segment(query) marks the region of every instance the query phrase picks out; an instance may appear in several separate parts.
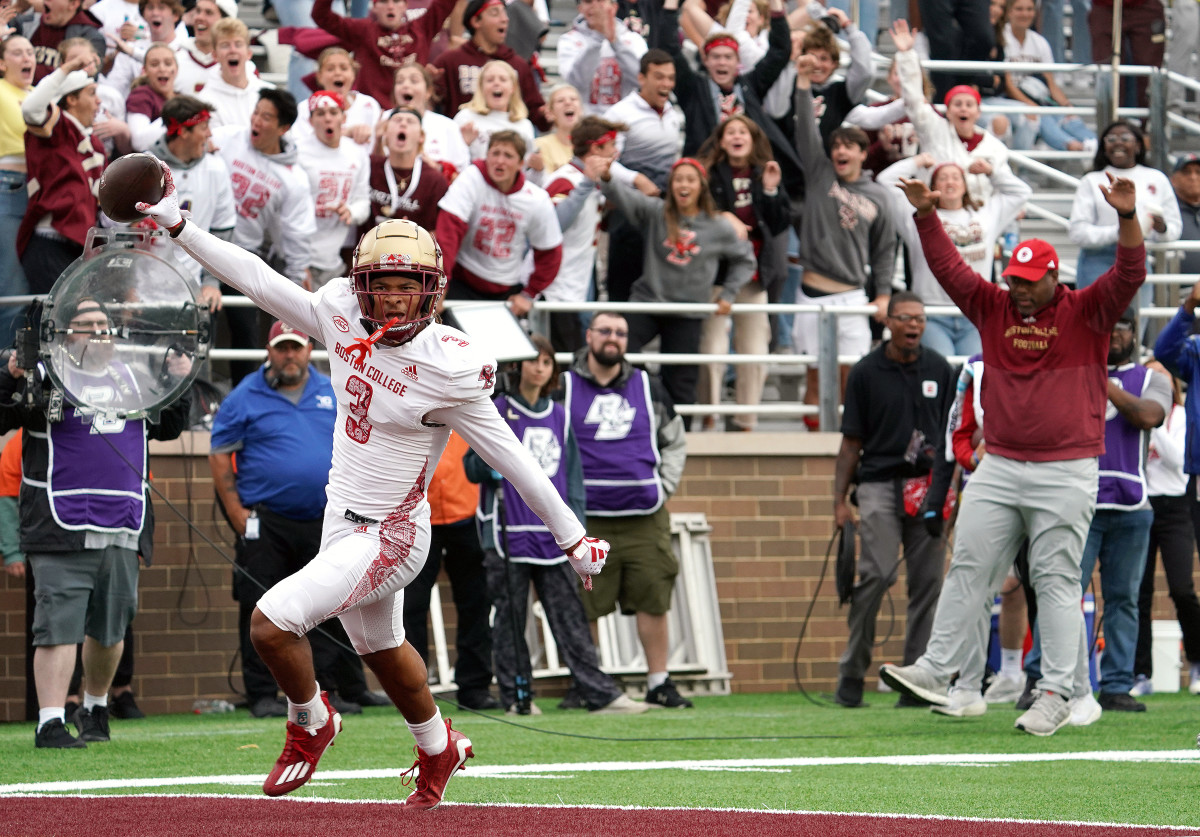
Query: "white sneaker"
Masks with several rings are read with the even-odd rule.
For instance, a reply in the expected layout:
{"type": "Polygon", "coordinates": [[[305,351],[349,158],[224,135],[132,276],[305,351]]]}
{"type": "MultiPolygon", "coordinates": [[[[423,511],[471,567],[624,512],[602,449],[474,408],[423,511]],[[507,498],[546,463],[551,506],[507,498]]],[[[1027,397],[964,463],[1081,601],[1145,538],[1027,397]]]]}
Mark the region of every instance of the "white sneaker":
{"type": "Polygon", "coordinates": [[[1189,693],[1193,695],[1200,695],[1200,663],[1192,663],[1190,669],[1190,681],[1188,689],[1189,693]]]}
{"type": "Polygon", "coordinates": [[[1019,673],[1015,678],[997,674],[993,679],[983,696],[984,701],[989,704],[1014,703],[1023,693],[1025,679],[1023,673],[1019,673]]]}
{"type": "Polygon", "coordinates": [[[590,715],[605,715],[616,714],[627,715],[644,713],[649,709],[649,705],[643,702],[633,700],[624,694],[620,694],[614,700],[600,708],[590,711],[590,715]]]}
{"type": "Polygon", "coordinates": [[[962,689],[955,687],[949,691],[949,703],[945,705],[934,705],[930,707],[932,712],[953,717],[976,717],[985,714],[987,710],[987,704],[978,690],[962,689]]]}
{"type": "Polygon", "coordinates": [[[896,666],[885,663],[879,670],[880,677],[893,689],[903,694],[920,698],[932,704],[945,705],[949,704],[948,687],[948,678],[944,680],[916,664],[905,666],[896,666]]]}
{"type": "Polygon", "coordinates": [[[1134,686],[1130,689],[1129,694],[1136,697],[1140,697],[1153,694],[1153,687],[1151,679],[1145,675],[1136,675],[1134,686]]]}
{"type": "Polygon", "coordinates": [[[1017,719],[1014,726],[1018,729],[1040,737],[1050,736],[1069,723],[1070,713],[1067,700],[1057,694],[1039,691],[1033,706],[1017,719]]]}
{"type": "Polygon", "coordinates": [[[1099,720],[1103,711],[1100,705],[1091,692],[1068,700],[1068,707],[1070,711],[1070,717],[1069,724],[1073,726],[1087,726],[1099,720]]]}

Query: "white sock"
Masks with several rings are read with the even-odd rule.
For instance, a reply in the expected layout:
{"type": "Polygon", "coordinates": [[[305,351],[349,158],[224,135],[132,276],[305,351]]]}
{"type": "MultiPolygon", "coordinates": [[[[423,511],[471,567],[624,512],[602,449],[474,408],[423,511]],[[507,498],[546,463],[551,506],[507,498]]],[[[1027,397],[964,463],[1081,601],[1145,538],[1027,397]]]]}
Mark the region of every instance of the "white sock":
{"type": "Polygon", "coordinates": [[[85,691],[83,697],[83,707],[89,711],[99,707],[106,707],[108,702],[107,695],[95,696],[85,691]]]}
{"type": "Polygon", "coordinates": [[[665,670],[661,672],[652,672],[647,675],[647,687],[648,691],[652,690],[665,683],[668,678],[668,674],[665,670]]]}
{"type": "Polygon", "coordinates": [[[65,713],[64,707],[52,707],[50,708],[40,708],[39,713],[37,731],[40,732],[45,725],[52,720],[57,719],[66,724],[65,713]]]}
{"type": "Polygon", "coordinates": [[[443,752],[448,745],[448,733],[439,709],[435,708],[435,714],[428,720],[419,724],[406,723],[418,746],[427,755],[434,756],[443,752]]]}
{"type": "Polygon", "coordinates": [[[1001,648],[1001,676],[1011,679],[1019,679],[1021,675],[1021,666],[1022,648],[1001,648]]]}
{"type": "Polygon", "coordinates": [[[320,728],[324,726],[330,716],[322,700],[318,684],[313,697],[309,702],[301,704],[293,703],[289,698],[288,703],[288,719],[293,723],[306,728],[310,735],[315,735],[320,728]]]}

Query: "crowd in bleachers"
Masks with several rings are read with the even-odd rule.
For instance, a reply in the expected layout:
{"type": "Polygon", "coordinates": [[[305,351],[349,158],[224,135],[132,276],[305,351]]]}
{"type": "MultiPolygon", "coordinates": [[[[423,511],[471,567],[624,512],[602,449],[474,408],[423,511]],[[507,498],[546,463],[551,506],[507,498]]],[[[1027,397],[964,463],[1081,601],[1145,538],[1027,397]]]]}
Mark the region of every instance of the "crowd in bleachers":
{"type": "MultiPolygon", "coordinates": [[[[893,287],[914,287],[929,303],[948,303],[923,264],[896,178],[914,176],[939,182],[942,222],[970,263],[989,276],[1003,234],[1012,232],[1029,191],[1006,163],[1009,147],[1094,152],[1096,173],[1084,179],[1071,216],[1071,238],[1082,246],[1081,284],[1110,262],[1115,239],[1094,186],[1106,166],[1126,169],[1144,185],[1146,230],[1161,241],[1178,237],[1180,228],[1165,178],[1140,163],[1145,149],[1104,145],[1083,118],[1036,112],[1040,106],[1070,106],[1068,79],[1048,72],[923,73],[924,58],[1045,62],[1066,60],[1060,10],[1021,0],[940,7],[934,0],[910,4],[924,31],[908,28],[909,10],[893,9],[892,100],[868,102],[880,25],[878,4],[860,4],[861,30],[836,4],[698,0],[584,0],[556,45],[559,80],[547,79],[539,53],[551,19],[545,2],[376,0],[368,8],[335,9],[332,0],[279,3],[268,15],[286,24],[266,38],[242,23],[235,0],[17,0],[0,11],[0,174],[5,190],[0,212],[0,294],[43,293],[81,251],[88,228],[113,223],[99,214],[94,196],[104,163],[130,151],[150,151],[171,163],[179,181],[203,176],[188,202],[208,228],[265,257],[291,279],[314,289],[343,273],[357,237],[385,217],[409,217],[436,233],[452,271],[449,298],[509,299],[520,316],[536,301],[718,302],[716,316],[666,312],[633,317],[631,352],[657,337],[662,352],[789,351],[816,353],[813,317],[727,316],[732,302],[876,303],[882,312],[893,287]],[[253,58],[257,40],[292,45],[285,86],[261,79],[253,58]],[[1026,106],[1024,113],[983,111],[988,105],[1026,106]],[[963,36],[947,39],[944,28],[954,18],[963,36]]],[[[726,387],[726,369],[666,364],[663,377],[677,403],[719,403],[726,387]]],[[[1162,21],[1159,0],[1149,0],[1124,19],[1135,62],[1162,64],[1162,21]]],[[[948,355],[969,355],[979,347],[969,322],[948,316],[933,320],[925,342],[948,355]]],[[[1099,3],[1086,20],[1074,19],[1070,58],[1104,58],[1105,7],[1099,3]]],[[[867,317],[842,316],[838,352],[862,355],[873,341],[867,317]]],[[[237,349],[259,346],[257,312],[229,308],[229,340],[237,349]]],[[[736,400],[751,405],[762,399],[764,365],[737,366],[736,400]]],[[[582,346],[582,319],[557,314],[552,330],[555,349],[570,352],[582,346]]],[[[193,262],[189,266],[214,311],[221,306],[219,285],[193,262]]],[[[7,307],[0,319],[0,343],[10,343],[20,317],[7,307]]],[[[1101,133],[1144,141],[1137,125],[1121,123],[1101,133]]],[[[728,428],[753,430],[757,417],[741,414],[728,428]]],[[[816,403],[815,367],[806,387],[808,403],[816,403]]]]}

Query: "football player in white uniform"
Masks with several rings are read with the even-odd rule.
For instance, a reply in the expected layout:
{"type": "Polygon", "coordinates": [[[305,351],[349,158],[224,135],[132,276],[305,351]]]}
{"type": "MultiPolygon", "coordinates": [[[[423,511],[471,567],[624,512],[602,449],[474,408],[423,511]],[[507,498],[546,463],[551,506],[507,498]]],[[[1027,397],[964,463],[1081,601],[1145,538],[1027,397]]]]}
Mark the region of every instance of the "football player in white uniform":
{"type": "Polygon", "coordinates": [[[368,232],[358,243],[350,278],[335,279],[314,293],[305,290],[240,248],[217,238],[182,219],[169,169],[164,166],[165,196],[157,205],[137,204],[211,273],[241,290],[265,310],[326,344],[339,411],[321,551],[306,567],[265,593],[252,617],[251,634],[255,647],[290,700],[286,745],[263,789],[270,796],[286,794],[307,782],[323,752],[341,729],[341,719],[318,688],[306,633],[329,617],[339,616],[353,644],[404,717],[418,744],[416,790],[407,798],[406,805],[429,809],[440,803],[447,782],[472,754],[470,741],[443,719],[426,684],[426,666],[404,637],[402,591],[423,567],[431,537],[426,489],[452,428],[512,483],[552,531],[586,585],[602,569],[609,544],[586,536],[584,528],[490,403],[497,366],[463,333],[435,321],[437,305],[446,283],[440,250],[430,233],[410,221],[390,218],[368,232]]]}

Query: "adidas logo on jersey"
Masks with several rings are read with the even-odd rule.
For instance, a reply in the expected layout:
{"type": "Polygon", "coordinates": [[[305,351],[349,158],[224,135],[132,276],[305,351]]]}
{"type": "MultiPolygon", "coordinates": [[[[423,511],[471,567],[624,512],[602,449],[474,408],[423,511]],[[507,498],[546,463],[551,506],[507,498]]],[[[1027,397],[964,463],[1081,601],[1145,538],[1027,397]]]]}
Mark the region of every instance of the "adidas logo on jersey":
{"type": "Polygon", "coordinates": [[[401,369],[401,373],[415,382],[418,381],[418,377],[417,366],[414,364],[401,369]]]}

